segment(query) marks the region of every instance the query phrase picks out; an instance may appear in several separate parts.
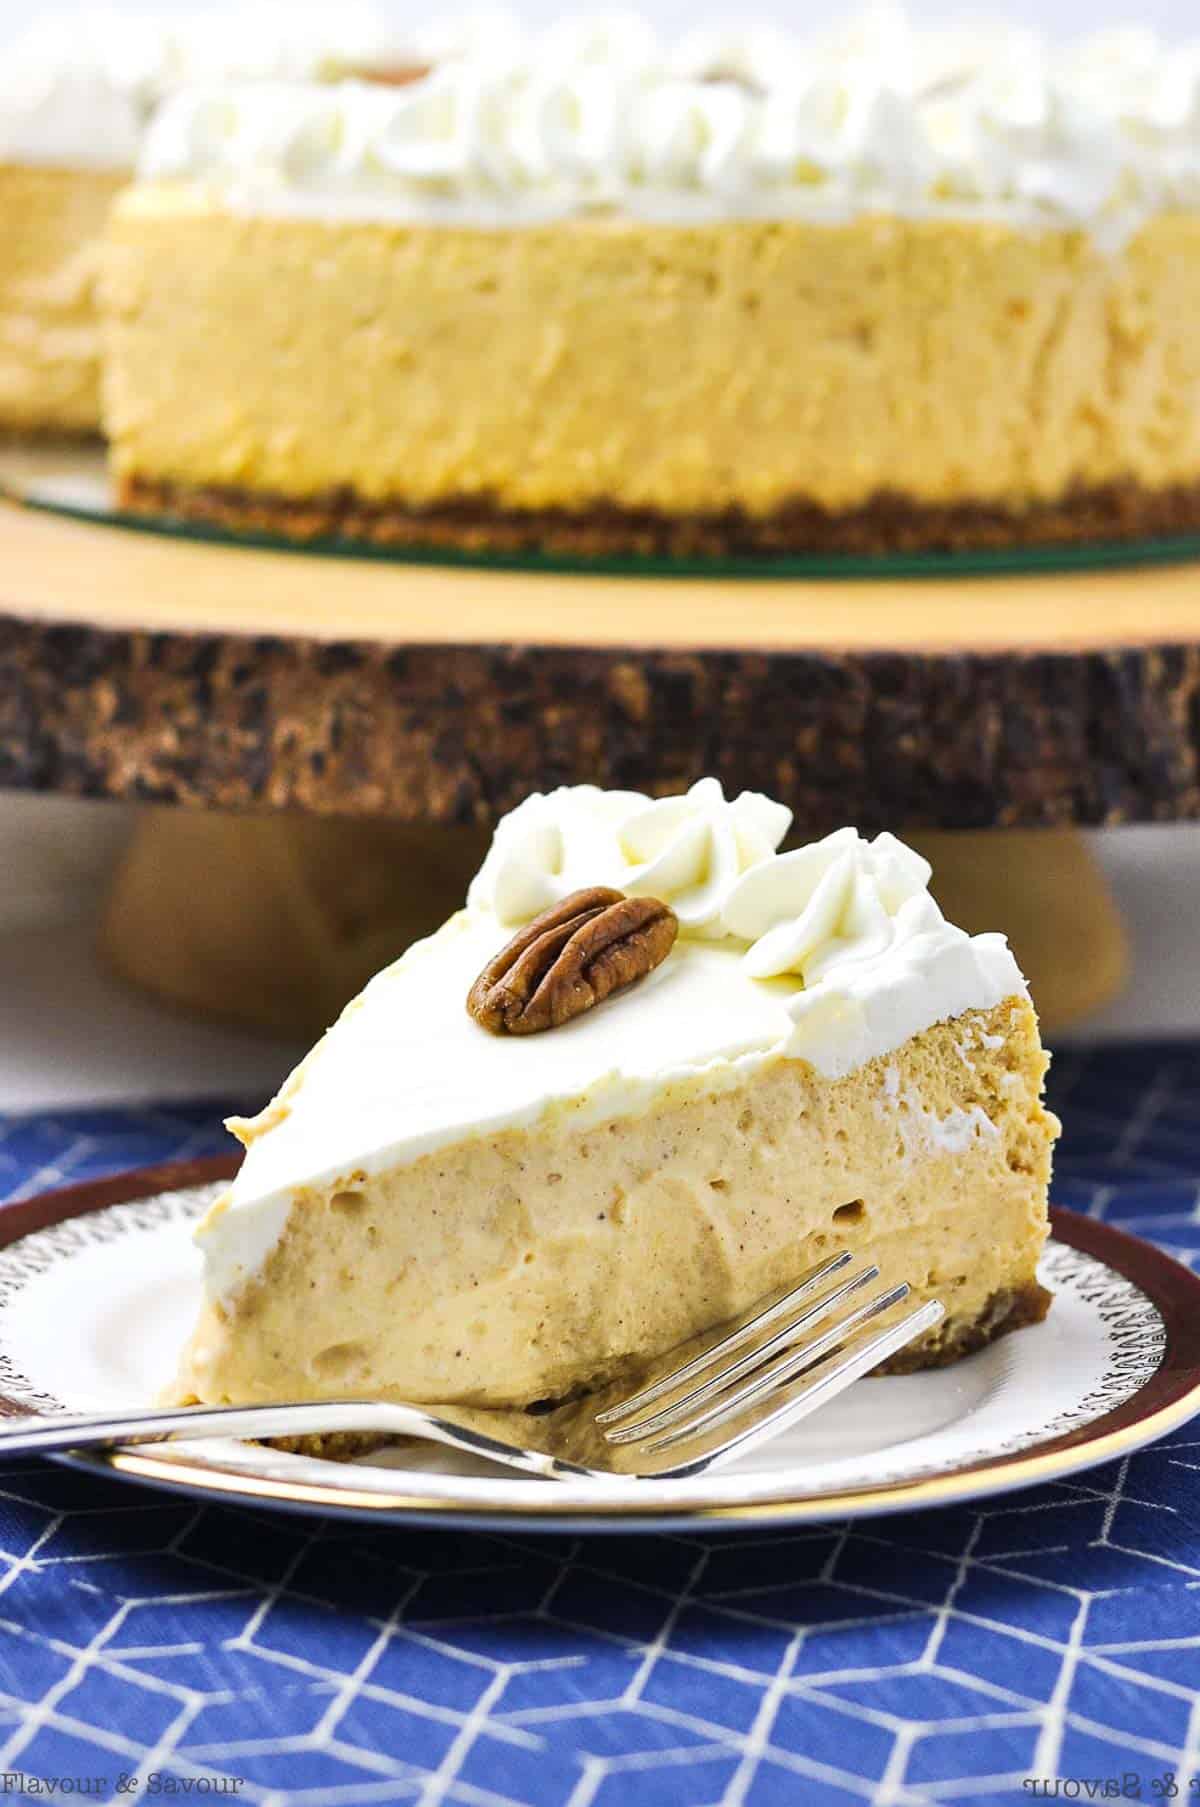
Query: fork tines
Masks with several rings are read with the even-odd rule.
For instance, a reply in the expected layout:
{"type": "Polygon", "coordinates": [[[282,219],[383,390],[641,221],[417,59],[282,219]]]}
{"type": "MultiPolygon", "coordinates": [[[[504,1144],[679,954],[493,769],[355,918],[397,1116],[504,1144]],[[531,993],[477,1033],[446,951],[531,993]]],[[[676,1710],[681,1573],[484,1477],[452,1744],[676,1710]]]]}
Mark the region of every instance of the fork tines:
{"type": "Polygon", "coordinates": [[[596,1421],[613,1456],[624,1456],[632,1472],[681,1475],[709,1468],[805,1416],[941,1320],[944,1307],[932,1300],[877,1328],[874,1323],[903,1303],[911,1290],[903,1281],[851,1303],[880,1277],[877,1265],[855,1266],[853,1255],[845,1250],[817,1264],[797,1283],[778,1291],[717,1332],[663,1358],[649,1382],[629,1398],[597,1415],[596,1421]]]}

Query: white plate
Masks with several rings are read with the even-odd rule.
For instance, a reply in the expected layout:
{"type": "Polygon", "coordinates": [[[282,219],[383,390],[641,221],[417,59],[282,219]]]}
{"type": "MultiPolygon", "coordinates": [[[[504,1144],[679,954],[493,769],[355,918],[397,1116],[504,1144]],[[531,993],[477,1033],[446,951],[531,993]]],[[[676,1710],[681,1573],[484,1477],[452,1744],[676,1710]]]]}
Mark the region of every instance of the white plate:
{"type": "MultiPolygon", "coordinates": [[[[194,1493],[326,1513],[577,1530],[775,1522],[877,1513],[975,1497],[1064,1475],[1140,1446],[1200,1410],[1200,1280],[1152,1248],[1090,1219],[1061,1212],[1040,1275],[1056,1296],[1049,1318],[944,1371],[867,1380],[801,1425],[722,1472],[686,1481],[545,1481],[518,1477],[432,1447],[405,1447],[343,1465],[226,1440],[78,1459],[140,1481],[194,1493]]],[[[168,1378],[199,1303],[199,1259],[190,1242],[190,1226],[219,1188],[212,1182],[162,1191],[163,1171],[89,1185],[8,1209],[0,1225],[0,1389],[11,1410],[79,1410],[151,1400],[168,1378]]]]}

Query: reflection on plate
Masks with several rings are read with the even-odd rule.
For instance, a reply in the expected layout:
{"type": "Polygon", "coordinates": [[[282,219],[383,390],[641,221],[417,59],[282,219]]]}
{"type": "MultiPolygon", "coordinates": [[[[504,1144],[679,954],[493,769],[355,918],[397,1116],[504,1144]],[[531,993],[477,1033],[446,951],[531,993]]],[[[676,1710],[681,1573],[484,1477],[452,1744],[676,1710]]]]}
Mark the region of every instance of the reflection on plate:
{"type": "MultiPolygon", "coordinates": [[[[452,1452],[413,1444],[342,1465],[226,1440],[74,1461],[108,1465],[125,1477],[194,1493],[321,1512],[473,1524],[514,1523],[575,1530],[775,1522],[876,1513],[975,1497],[1067,1474],[1140,1446],[1200,1410],[1200,1279],[1148,1246],[1092,1220],[1061,1212],[1041,1272],[1058,1297],[1046,1323],[1008,1338],[947,1371],[872,1380],[725,1471],[686,1481],[539,1481],[470,1462],[452,1452]]],[[[210,1162],[204,1172],[184,1169],[167,1191],[162,1170],[97,1183],[7,1209],[0,1227],[0,1392],[10,1410],[84,1409],[151,1399],[167,1379],[196,1307],[200,1274],[189,1231],[230,1165],[210,1162]]]]}
{"type": "Polygon", "coordinates": [[[125,513],[114,505],[101,451],[96,447],[0,446],[0,491],[43,511],[105,525],[182,539],[386,562],[542,572],[600,573],[605,575],[700,577],[892,579],[1042,573],[1185,562],[1200,559],[1200,535],[1069,544],[867,556],[824,554],[715,560],[621,557],[586,558],[535,552],[474,552],[440,548],[387,547],[334,538],[315,539],[301,543],[266,533],[237,532],[173,517],[125,513]]]}

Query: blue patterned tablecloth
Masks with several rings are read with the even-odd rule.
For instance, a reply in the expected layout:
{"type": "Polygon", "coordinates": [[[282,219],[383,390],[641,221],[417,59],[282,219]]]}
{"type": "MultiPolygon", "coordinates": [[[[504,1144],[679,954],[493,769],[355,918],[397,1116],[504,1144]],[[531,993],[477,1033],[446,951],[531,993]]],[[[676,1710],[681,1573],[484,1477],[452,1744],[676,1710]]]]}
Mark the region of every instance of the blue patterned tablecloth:
{"type": "MultiPolygon", "coordinates": [[[[1013,1803],[1041,1799],[1199,1800],[1200,1650],[1200,1426],[1106,1469],[984,1505],[782,1533],[574,1540],[342,1526],[185,1504],[47,1465],[0,1472],[0,1798],[219,1799],[275,1804],[464,1803],[474,1807],[741,1807],[1013,1803]]],[[[1152,1238],[1190,1264],[1200,1260],[1200,1045],[1101,1051],[1056,1062],[1052,1095],[1066,1121],[1055,1198],[1152,1238]]],[[[0,1120],[0,1199],[164,1157],[205,1153],[223,1145],[214,1107],[0,1120]]]]}

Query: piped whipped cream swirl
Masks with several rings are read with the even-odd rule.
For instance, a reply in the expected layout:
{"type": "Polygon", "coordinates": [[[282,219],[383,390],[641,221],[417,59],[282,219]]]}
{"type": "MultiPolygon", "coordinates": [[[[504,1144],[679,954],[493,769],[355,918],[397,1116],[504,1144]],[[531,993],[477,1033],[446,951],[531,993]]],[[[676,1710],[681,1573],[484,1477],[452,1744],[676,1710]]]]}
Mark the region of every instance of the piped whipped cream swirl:
{"type": "Polygon", "coordinates": [[[631,895],[652,895],[672,904],[684,935],[716,939],[728,934],[723,907],[740,874],[772,856],[791,824],[791,811],[758,792],[745,792],[728,801],[718,780],[706,777],[682,795],[655,800],[640,794],[579,786],[529,798],[500,823],[491,848],[469,891],[470,907],[491,910],[505,926],[518,926],[577,889],[596,884],[610,885],[631,895]]]}
{"type": "Polygon", "coordinates": [[[744,959],[747,973],[757,980],[796,975],[808,986],[854,965],[881,959],[921,935],[963,935],[948,925],[927,889],[932,872],[928,862],[889,833],[867,842],[852,828],[844,828],[818,842],[787,853],[747,874],[730,890],[721,915],[727,932],[752,943],[744,959]]]}
{"type": "Polygon", "coordinates": [[[568,20],[541,35],[482,33],[418,82],[393,91],[353,84],[332,90],[276,83],[239,89],[201,87],[170,102],[145,147],[143,175],[213,182],[238,206],[495,224],[608,212],[671,221],[732,217],[845,219],[864,212],[1010,219],[1022,223],[1083,226],[1116,242],[1154,211],[1200,206],[1200,45],[1168,47],[1147,32],[1106,33],[1060,50],[1027,31],[983,26],[918,31],[896,7],[882,6],[833,33],[809,41],[767,25],[704,29],[667,45],[635,14],[568,20]]]}
{"type": "Polygon", "coordinates": [[[22,161],[132,167],[149,121],[164,99],[190,87],[209,88],[227,97],[239,83],[318,84],[369,74],[390,76],[471,56],[488,61],[510,54],[515,24],[507,12],[480,10],[443,19],[405,32],[373,0],[343,0],[337,5],[275,3],[243,8],[236,18],[197,11],[174,15],[96,6],[39,17],[0,51],[0,156],[22,161]]]}

